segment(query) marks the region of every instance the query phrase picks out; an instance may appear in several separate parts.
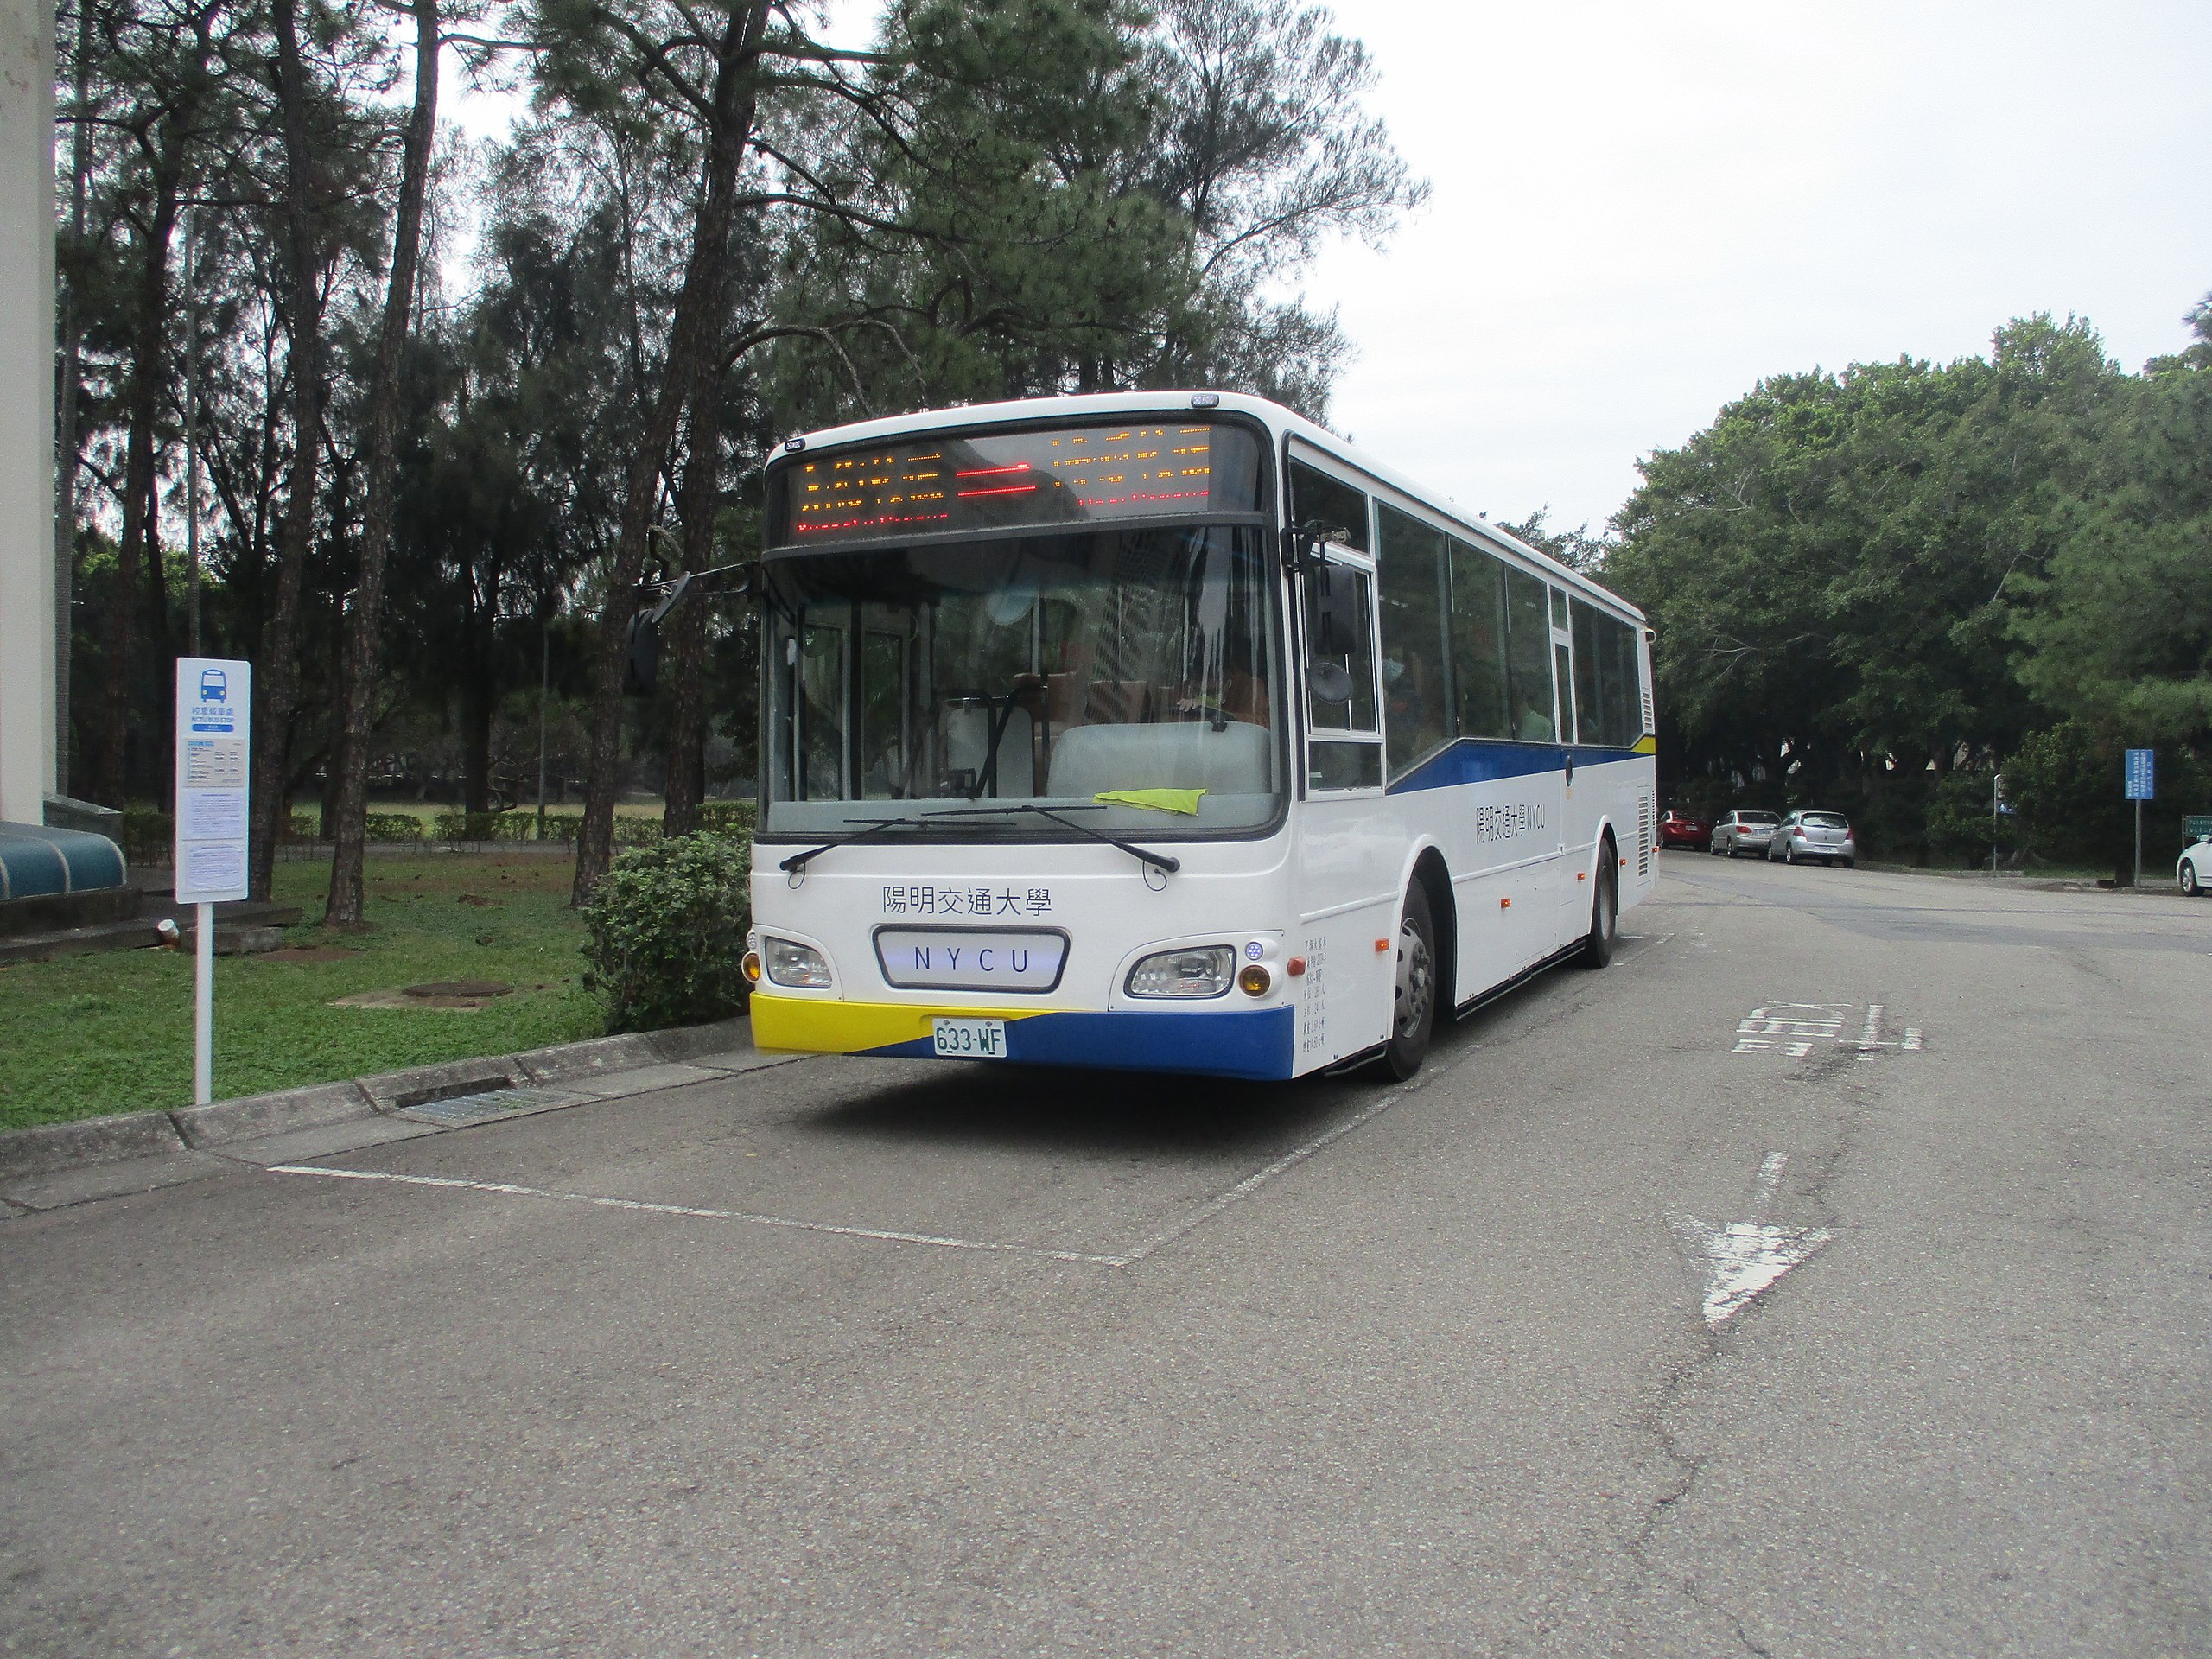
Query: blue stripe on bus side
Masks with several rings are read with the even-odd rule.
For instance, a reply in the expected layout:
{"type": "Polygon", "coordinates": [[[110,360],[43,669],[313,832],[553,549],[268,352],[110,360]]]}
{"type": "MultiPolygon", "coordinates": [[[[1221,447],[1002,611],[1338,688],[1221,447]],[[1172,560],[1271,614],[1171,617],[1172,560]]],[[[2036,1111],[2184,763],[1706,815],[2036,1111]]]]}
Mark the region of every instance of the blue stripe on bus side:
{"type": "Polygon", "coordinates": [[[1634,751],[1608,748],[1563,747],[1554,745],[1463,738],[1430,757],[1409,773],[1388,785],[1391,793],[1492,781],[1563,770],[1570,753],[1578,768],[1638,758],[1634,751]]]}
{"type": "MultiPolygon", "coordinates": [[[[1049,1012],[1007,1022],[1008,1059],[1039,1065],[1167,1072],[1257,1079],[1283,1079],[1292,1076],[1294,1009],[1281,1008],[1167,1013],[1139,1010],[1049,1012]]],[[[876,1056],[933,1058],[931,1042],[925,1039],[866,1051],[876,1056]]]]}

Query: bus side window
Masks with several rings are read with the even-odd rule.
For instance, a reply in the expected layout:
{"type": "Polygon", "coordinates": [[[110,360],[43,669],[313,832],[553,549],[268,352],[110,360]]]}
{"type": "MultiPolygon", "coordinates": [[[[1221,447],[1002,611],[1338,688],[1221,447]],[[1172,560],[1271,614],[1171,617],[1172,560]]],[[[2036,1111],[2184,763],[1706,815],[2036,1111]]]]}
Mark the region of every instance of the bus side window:
{"type": "Polygon", "coordinates": [[[1507,739],[1515,734],[1508,715],[1506,630],[1503,563],[1476,547],[1454,540],[1450,544],[1451,613],[1451,655],[1459,736],[1507,739]]]}
{"type": "Polygon", "coordinates": [[[847,635],[843,627],[814,621],[810,616],[803,631],[797,666],[797,711],[800,729],[797,747],[801,774],[798,793],[801,798],[836,800],[846,797],[847,635]]]}
{"type": "Polygon", "coordinates": [[[1380,614],[1379,626],[1388,758],[1393,775],[1439,747],[1450,735],[1451,718],[1444,534],[1387,505],[1378,505],[1380,614]]]}
{"type": "Polygon", "coordinates": [[[1574,702],[1579,718],[1579,741],[1584,744],[1611,744],[1618,741],[1608,734],[1604,681],[1610,665],[1601,647],[1601,629],[1607,620],[1584,601],[1577,597],[1570,601],[1573,658],[1574,702]]]}
{"type": "Polygon", "coordinates": [[[1506,608],[1508,623],[1508,734],[1521,741],[1551,742],[1554,737],[1551,639],[1548,585],[1539,578],[1508,565],[1505,571],[1506,608]]]}
{"type": "Polygon", "coordinates": [[[1577,597],[1572,602],[1576,708],[1581,743],[1624,747],[1632,746],[1642,734],[1641,683],[1635,629],[1577,597]]]}
{"type": "Polygon", "coordinates": [[[1329,539],[1363,552],[1370,550],[1367,498],[1364,493],[1298,461],[1291,461],[1287,468],[1291,489],[1293,524],[1300,526],[1317,523],[1329,530],[1329,539]]]}
{"type": "Polygon", "coordinates": [[[1363,572],[1333,563],[1305,574],[1303,596],[1308,659],[1309,722],[1315,730],[1375,734],[1374,659],[1369,576],[1363,572]],[[1342,670],[1340,677],[1315,674],[1325,664],[1342,670]],[[1323,692],[1341,688],[1347,695],[1325,696],[1323,692]]]}

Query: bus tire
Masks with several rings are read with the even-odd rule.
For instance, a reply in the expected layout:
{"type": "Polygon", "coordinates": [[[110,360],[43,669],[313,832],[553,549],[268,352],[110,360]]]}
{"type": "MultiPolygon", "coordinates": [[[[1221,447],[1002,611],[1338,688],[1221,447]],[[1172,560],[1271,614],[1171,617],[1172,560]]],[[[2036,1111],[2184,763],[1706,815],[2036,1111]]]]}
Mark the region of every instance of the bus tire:
{"type": "Polygon", "coordinates": [[[1612,842],[1607,840],[1601,843],[1590,927],[1579,961],[1585,969],[1602,969],[1611,961],[1617,946],[1618,912],[1618,877],[1612,842]]]}
{"type": "Polygon", "coordinates": [[[1432,912],[1424,887],[1417,879],[1408,890],[1398,934],[1392,1032],[1376,1068],[1377,1074],[1399,1082],[1409,1079],[1421,1069],[1431,1042],[1435,1023],[1439,962],[1432,912]]]}

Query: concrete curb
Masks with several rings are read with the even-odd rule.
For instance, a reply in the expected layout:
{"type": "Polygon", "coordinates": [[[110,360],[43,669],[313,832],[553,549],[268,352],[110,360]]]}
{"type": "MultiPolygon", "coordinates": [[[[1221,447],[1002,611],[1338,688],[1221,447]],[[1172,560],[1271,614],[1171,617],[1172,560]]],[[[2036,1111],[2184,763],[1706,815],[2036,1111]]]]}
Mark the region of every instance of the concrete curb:
{"type": "Polygon", "coordinates": [[[582,1040],[524,1052],[452,1061],[351,1080],[315,1084],[172,1110],[149,1110],[0,1133],[0,1183],[15,1185],[93,1165],[211,1149],[285,1133],[392,1114],[435,1101],[527,1084],[556,1084],[698,1058],[750,1046],[749,1020],[741,1017],[701,1026],[582,1040]]]}

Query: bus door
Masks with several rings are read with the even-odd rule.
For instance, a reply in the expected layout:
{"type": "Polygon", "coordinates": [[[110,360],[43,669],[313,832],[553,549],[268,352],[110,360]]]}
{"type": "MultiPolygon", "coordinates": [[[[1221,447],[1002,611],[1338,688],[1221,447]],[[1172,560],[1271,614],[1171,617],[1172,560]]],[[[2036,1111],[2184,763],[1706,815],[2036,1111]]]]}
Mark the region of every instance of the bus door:
{"type": "Polygon", "coordinates": [[[1322,563],[1301,572],[1300,592],[1306,728],[1303,799],[1295,841],[1300,875],[1302,953],[1310,963],[1300,995],[1297,1061],[1300,1070],[1361,1051],[1387,1037],[1394,991],[1395,957],[1376,950],[1375,940],[1396,937],[1400,846],[1383,793],[1384,762],[1377,678],[1376,582],[1372,561],[1349,548],[1328,545],[1322,563]]]}
{"type": "MultiPolygon", "coordinates": [[[[1556,587],[1550,588],[1551,632],[1558,710],[1558,740],[1561,748],[1562,800],[1559,820],[1559,858],[1556,863],[1558,902],[1560,909],[1578,913],[1587,909],[1590,900],[1588,850],[1594,837],[1599,792],[1592,779],[1577,789],[1574,755],[1578,734],[1578,715],[1573,639],[1567,593],[1556,587]]],[[[1582,931],[1565,917],[1554,948],[1582,931]]]]}

